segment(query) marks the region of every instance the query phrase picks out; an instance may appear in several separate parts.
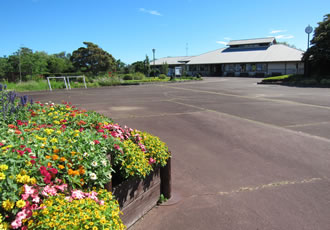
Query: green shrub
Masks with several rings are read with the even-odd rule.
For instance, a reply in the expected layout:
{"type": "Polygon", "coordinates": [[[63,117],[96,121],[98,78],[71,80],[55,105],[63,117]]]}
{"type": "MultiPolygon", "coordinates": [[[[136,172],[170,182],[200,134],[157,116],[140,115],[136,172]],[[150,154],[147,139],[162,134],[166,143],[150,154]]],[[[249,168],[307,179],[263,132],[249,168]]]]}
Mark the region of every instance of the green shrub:
{"type": "Polygon", "coordinates": [[[133,80],[143,80],[145,78],[145,74],[144,74],[140,72],[137,72],[133,74],[133,80]]]}
{"type": "Polygon", "coordinates": [[[123,80],[133,80],[133,76],[131,74],[127,74],[123,76],[123,80]]]}
{"type": "Polygon", "coordinates": [[[166,79],[167,77],[165,74],[161,74],[157,77],[160,79],[166,79]]]}
{"type": "Polygon", "coordinates": [[[101,86],[108,86],[117,85],[121,83],[119,78],[115,76],[113,77],[101,77],[95,80],[94,82],[96,82],[101,86]]]}
{"type": "Polygon", "coordinates": [[[330,79],[322,79],[320,83],[321,83],[322,86],[330,86],[330,79]]]}

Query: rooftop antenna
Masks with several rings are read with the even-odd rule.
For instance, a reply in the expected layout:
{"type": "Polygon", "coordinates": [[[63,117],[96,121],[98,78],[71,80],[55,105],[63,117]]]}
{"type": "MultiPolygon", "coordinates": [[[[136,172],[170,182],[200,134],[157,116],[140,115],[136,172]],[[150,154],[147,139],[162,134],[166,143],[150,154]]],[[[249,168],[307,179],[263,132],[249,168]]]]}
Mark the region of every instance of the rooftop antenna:
{"type": "Polygon", "coordinates": [[[186,56],[188,56],[188,43],[186,43],[186,56]]]}

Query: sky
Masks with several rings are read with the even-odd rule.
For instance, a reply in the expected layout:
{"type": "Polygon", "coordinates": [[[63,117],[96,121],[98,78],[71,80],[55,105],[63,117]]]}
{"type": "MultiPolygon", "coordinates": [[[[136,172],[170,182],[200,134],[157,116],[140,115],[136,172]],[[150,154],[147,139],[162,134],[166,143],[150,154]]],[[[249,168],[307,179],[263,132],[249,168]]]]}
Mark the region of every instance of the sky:
{"type": "Polygon", "coordinates": [[[330,0],[282,0],[270,1],[252,0],[248,1],[240,0],[223,1],[219,0],[80,0],[0,0],[0,57],[11,55],[21,47],[27,47],[35,51],[44,51],[50,54],[58,53],[64,51],[70,53],[82,46],[84,41],[92,42],[122,61],[127,64],[145,59],[146,55],[153,59],[152,49],[155,49],[155,58],[192,55],[197,55],[224,47],[228,41],[253,38],[276,37],[277,41],[289,43],[305,51],[307,47],[307,35],[305,31],[306,26],[311,25],[314,29],[323,20],[323,16],[330,13],[330,0]]]}

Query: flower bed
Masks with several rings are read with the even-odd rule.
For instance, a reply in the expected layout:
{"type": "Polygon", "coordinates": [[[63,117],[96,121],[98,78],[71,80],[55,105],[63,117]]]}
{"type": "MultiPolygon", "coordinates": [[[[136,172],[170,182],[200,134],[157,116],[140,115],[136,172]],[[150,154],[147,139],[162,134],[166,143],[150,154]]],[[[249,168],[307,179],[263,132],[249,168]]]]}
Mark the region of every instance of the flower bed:
{"type": "Polygon", "coordinates": [[[129,179],[146,178],[155,170],[165,166],[170,156],[167,146],[156,137],[147,133],[120,126],[108,118],[94,112],[80,110],[68,103],[60,104],[47,104],[28,102],[26,97],[22,97],[18,100],[16,94],[1,90],[0,100],[0,186],[1,190],[0,203],[0,229],[14,228],[31,229],[125,229],[120,216],[119,202],[113,197],[111,192],[104,190],[105,186],[111,182],[118,185],[129,179]]]}

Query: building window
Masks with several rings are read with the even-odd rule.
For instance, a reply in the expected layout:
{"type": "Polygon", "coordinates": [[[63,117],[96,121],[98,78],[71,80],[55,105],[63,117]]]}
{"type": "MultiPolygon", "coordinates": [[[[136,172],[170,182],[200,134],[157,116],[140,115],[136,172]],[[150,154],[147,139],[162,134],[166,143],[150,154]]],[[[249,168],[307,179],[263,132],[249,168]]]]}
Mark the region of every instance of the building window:
{"type": "Polygon", "coordinates": [[[266,71],[266,64],[262,63],[258,63],[256,66],[256,68],[257,72],[261,72],[266,71]]]}

